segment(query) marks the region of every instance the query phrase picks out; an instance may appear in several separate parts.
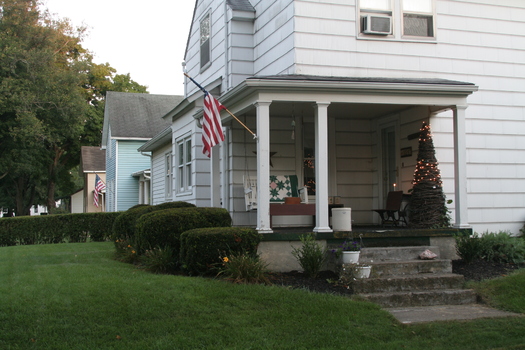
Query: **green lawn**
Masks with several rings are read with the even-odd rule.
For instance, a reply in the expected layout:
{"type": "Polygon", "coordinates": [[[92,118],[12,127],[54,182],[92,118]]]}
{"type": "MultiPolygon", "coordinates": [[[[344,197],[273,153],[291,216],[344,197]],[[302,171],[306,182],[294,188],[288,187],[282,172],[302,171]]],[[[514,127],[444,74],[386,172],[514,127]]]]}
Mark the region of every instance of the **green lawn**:
{"type": "MultiPolygon", "coordinates": [[[[303,290],[289,290],[283,287],[256,285],[235,285],[222,281],[202,278],[151,274],[129,265],[112,260],[113,243],[81,243],[70,244],[0,247],[0,349],[382,349],[525,349],[525,318],[518,318],[436,323],[408,326],[399,324],[391,315],[370,303],[353,301],[344,297],[311,293],[303,290]]],[[[521,291],[519,298],[522,305],[525,295],[521,291]]],[[[525,274],[521,273],[518,278],[523,283],[525,274]]]]}

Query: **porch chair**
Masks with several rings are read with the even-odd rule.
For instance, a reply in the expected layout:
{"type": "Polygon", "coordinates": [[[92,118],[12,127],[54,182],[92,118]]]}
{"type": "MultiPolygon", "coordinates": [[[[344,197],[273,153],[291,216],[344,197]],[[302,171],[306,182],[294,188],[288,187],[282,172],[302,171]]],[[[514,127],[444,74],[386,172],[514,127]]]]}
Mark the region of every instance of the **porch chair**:
{"type": "MultiPolygon", "coordinates": [[[[270,199],[270,203],[283,203],[285,197],[301,197],[301,203],[308,203],[308,198],[307,187],[298,187],[298,179],[297,175],[270,175],[269,183],[270,199]]],[[[246,211],[254,210],[257,209],[257,181],[256,177],[244,176],[244,190],[246,211]]]]}
{"type": "Polygon", "coordinates": [[[387,196],[386,207],[385,209],[372,209],[380,215],[381,219],[381,226],[384,226],[386,224],[392,224],[397,227],[401,222],[407,225],[406,218],[406,210],[401,211],[401,207],[403,199],[403,191],[390,191],[387,196]]]}

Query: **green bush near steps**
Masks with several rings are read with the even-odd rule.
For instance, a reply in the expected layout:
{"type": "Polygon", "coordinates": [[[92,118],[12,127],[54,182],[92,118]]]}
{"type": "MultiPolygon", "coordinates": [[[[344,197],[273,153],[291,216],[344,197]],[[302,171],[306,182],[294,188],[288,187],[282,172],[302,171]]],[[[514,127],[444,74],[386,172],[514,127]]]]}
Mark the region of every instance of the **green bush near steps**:
{"type": "Polygon", "coordinates": [[[458,254],[466,263],[470,263],[476,260],[484,260],[489,262],[510,263],[517,264],[525,262],[525,240],[520,237],[516,237],[507,232],[489,233],[487,232],[481,235],[476,233],[470,236],[460,236],[456,237],[456,249],[458,254]]]}
{"type": "Polygon", "coordinates": [[[232,254],[238,256],[242,254],[257,256],[257,247],[261,240],[261,236],[254,229],[237,227],[215,227],[211,228],[200,228],[187,231],[181,234],[180,240],[181,244],[180,259],[184,271],[191,275],[200,275],[217,273],[217,265],[221,263],[221,258],[227,258],[232,254]]]}
{"type": "Polygon", "coordinates": [[[143,215],[137,220],[134,246],[139,254],[143,254],[145,250],[160,247],[167,247],[171,248],[175,257],[178,257],[180,252],[180,237],[183,232],[196,228],[215,227],[231,227],[232,221],[230,216],[227,210],[222,208],[207,208],[196,207],[192,208],[182,208],[168,209],[156,211],[143,215]]]}

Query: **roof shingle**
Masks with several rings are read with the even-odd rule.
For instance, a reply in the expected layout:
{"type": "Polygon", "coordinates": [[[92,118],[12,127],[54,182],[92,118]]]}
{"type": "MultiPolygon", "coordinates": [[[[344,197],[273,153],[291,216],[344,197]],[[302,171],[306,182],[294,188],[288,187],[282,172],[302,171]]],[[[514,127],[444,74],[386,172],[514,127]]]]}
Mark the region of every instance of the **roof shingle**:
{"type": "Polygon", "coordinates": [[[109,91],[106,96],[105,116],[108,120],[111,130],[111,137],[138,138],[151,138],[171,124],[167,121],[161,118],[182,101],[183,96],[146,94],[142,93],[126,93],[109,91]]]}

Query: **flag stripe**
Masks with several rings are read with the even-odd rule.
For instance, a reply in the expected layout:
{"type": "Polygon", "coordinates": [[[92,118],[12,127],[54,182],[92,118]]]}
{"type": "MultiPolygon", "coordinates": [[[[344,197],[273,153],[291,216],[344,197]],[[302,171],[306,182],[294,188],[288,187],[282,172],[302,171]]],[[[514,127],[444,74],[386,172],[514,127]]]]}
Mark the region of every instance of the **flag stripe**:
{"type": "Polygon", "coordinates": [[[100,178],[98,175],[96,175],[94,193],[94,204],[98,209],[99,205],[99,195],[102,191],[106,189],[106,187],[104,183],[100,178]]]}
{"type": "Polygon", "coordinates": [[[223,141],[224,141],[224,135],[222,129],[222,124],[220,115],[220,111],[226,108],[210,94],[206,92],[204,100],[203,131],[202,135],[203,147],[203,153],[210,158],[212,147],[223,141]]]}

